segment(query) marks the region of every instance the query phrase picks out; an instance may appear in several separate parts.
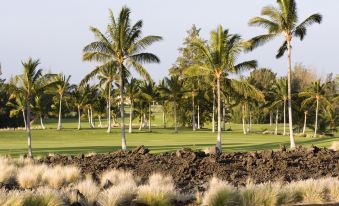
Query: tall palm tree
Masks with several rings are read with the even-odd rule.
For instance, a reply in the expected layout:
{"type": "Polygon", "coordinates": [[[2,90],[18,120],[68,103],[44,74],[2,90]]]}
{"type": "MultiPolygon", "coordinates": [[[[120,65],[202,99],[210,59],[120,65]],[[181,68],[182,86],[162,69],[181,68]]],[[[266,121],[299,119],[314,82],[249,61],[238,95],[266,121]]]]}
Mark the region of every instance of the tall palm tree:
{"type": "Polygon", "coordinates": [[[277,82],[274,85],[273,90],[275,98],[275,101],[271,103],[271,108],[277,108],[281,106],[283,106],[283,121],[284,121],[283,135],[286,135],[286,103],[288,98],[287,95],[287,79],[285,78],[281,78],[275,81],[277,82]]]}
{"type": "Polygon", "coordinates": [[[130,81],[127,85],[126,90],[126,94],[130,101],[130,109],[129,126],[129,133],[132,133],[132,124],[134,108],[134,101],[139,91],[140,86],[139,83],[140,83],[137,79],[133,78],[132,77],[130,81]]]}
{"type": "Polygon", "coordinates": [[[107,132],[110,133],[111,131],[111,105],[112,99],[111,101],[112,86],[113,82],[117,80],[118,78],[117,70],[117,66],[115,62],[109,62],[109,63],[99,66],[98,66],[88,74],[84,77],[84,78],[80,83],[80,85],[83,85],[88,82],[92,79],[96,77],[98,77],[101,86],[106,89],[107,88],[107,101],[108,115],[107,113],[108,121],[107,132]]]}
{"type": "Polygon", "coordinates": [[[75,86],[70,84],[70,80],[71,76],[69,75],[67,76],[63,74],[57,74],[55,80],[57,82],[55,86],[55,91],[59,96],[59,108],[58,121],[57,130],[61,130],[62,128],[62,104],[63,98],[64,96],[69,94],[70,90],[75,86]]]}
{"type": "Polygon", "coordinates": [[[257,66],[257,62],[255,60],[247,61],[237,64],[236,65],[236,61],[240,54],[244,49],[245,45],[240,36],[235,34],[230,34],[228,30],[224,30],[220,24],[217,30],[211,32],[211,37],[210,44],[206,44],[203,42],[198,40],[193,42],[192,44],[202,56],[205,60],[204,64],[195,65],[191,68],[195,68],[200,71],[200,75],[205,75],[212,76],[216,79],[217,101],[218,125],[218,131],[216,147],[221,151],[221,96],[220,81],[224,74],[233,73],[237,73],[245,69],[255,68],[257,66]]]}
{"type": "Polygon", "coordinates": [[[130,9],[124,6],[121,10],[117,19],[114,16],[112,11],[110,9],[110,24],[108,25],[106,34],[102,33],[98,28],[91,27],[91,30],[94,34],[97,40],[89,44],[84,49],[83,60],[88,61],[98,61],[104,63],[102,65],[116,63],[118,71],[120,83],[120,102],[122,149],[125,150],[127,149],[125,134],[125,125],[124,102],[124,78],[125,70],[128,70],[133,67],[142,77],[148,80],[151,80],[150,76],[142,64],[145,63],[159,63],[160,61],[158,57],[152,53],[144,52],[146,48],[155,42],[159,41],[163,38],[159,36],[147,36],[143,37],[141,36],[142,32],[143,21],[141,20],[137,21],[134,25],[131,25],[130,14],[130,9]]]}
{"type": "Polygon", "coordinates": [[[31,131],[30,125],[31,117],[31,110],[30,105],[36,93],[40,92],[46,89],[51,83],[47,75],[42,75],[42,69],[37,69],[40,63],[39,59],[35,60],[30,58],[26,61],[22,61],[23,69],[23,74],[14,77],[14,83],[18,90],[23,96],[25,100],[26,120],[27,124],[28,144],[28,157],[32,158],[31,131]]]}
{"type": "Polygon", "coordinates": [[[250,45],[248,45],[250,50],[252,50],[257,47],[281,35],[285,36],[284,37],[284,42],[278,50],[277,59],[283,56],[286,50],[288,51],[288,75],[287,73],[288,81],[288,108],[289,120],[290,140],[291,148],[295,148],[295,143],[293,135],[292,108],[291,85],[291,46],[292,38],[295,37],[300,38],[300,40],[303,40],[307,32],[307,28],[311,25],[315,23],[321,23],[323,17],[319,14],[314,14],[310,16],[303,21],[298,25],[298,16],[296,4],[296,0],[277,0],[278,7],[271,6],[267,6],[262,9],[261,15],[266,17],[254,17],[249,21],[249,25],[254,26],[259,26],[267,29],[267,34],[257,36],[253,38],[249,41],[250,45]]]}
{"type": "Polygon", "coordinates": [[[148,106],[148,122],[149,132],[153,131],[152,130],[151,123],[152,123],[151,118],[151,109],[152,103],[156,100],[158,96],[157,89],[154,82],[150,82],[144,81],[140,86],[140,92],[142,97],[144,98],[145,102],[147,102],[148,106]]]}
{"type": "Polygon", "coordinates": [[[166,87],[166,84],[165,79],[164,79],[160,80],[160,81],[158,85],[158,88],[157,89],[159,93],[159,101],[162,107],[163,111],[163,128],[167,129],[167,109],[166,104],[167,106],[168,99],[167,95],[162,93],[162,88],[166,87]]]}
{"type": "Polygon", "coordinates": [[[81,128],[81,110],[87,102],[88,100],[88,93],[86,92],[85,91],[84,87],[77,86],[72,92],[72,99],[74,104],[77,109],[78,117],[78,125],[77,127],[79,131],[81,128]]]}
{"type": "Polygon", "coordinates": [[[301,104],[302,108],[314,106],[315,103],[315,121],[314,132],[314,136],[315,138],[317,134],[318,122],[318,117],[319,107],[322,107],[325,111],[326,107],[331,106],[331,104],[327,98],[326,94],[326,90],[329,84],[325,83],[321,84],[320,80],[317,81],[312,83],[312,85],[309,91],[300,92],[298,97],[305,97],[305,98],[301,104]]]}
{"type": "Polygon", "coordinates": [[[165,83],[163,87],[159,88],[160,92],[163,96],[167,96],[167,98],[172,101],[173,101],[174,122],[174,126],[175,132],[176,134],[178,132],[177,115],[177,103],[178,101],[181,97],[183,93],[183,88],[182,90],[183,84],[182,80],[180,80],[178,76],[171,76],[170,78],[166,77],[165,78],[165,83]]]}

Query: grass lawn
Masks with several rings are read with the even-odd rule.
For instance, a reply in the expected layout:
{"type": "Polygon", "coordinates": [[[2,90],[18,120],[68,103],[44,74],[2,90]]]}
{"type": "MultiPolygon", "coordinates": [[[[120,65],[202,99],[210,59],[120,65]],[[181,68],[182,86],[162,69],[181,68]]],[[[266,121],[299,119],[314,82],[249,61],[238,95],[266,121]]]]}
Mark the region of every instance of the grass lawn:
{"type": "MultiPolygon", "coordinates": [[[[94,152],[99,153],[108,152],[119,149],[121,144],[120,129],[115,127],[110,134],[106,133],[106,128],[98,128],[92,129],[88,128],[88,123],[84,120],[82,124],[83,130],[77,131],[77,119],[67,119],[63,120],[63,131],[56,131],[56,120],[53,119],[45,123],[47,130],[32,130],[32,142],[34,155],[41,155],[50,153],[73,154],[94,152]]],[[[212,133],[210,129],[204,129],[194,132],[189,128],[180,128],[179,133],[175,135],[173,128],[163,129],[161,125],[160,115],[157,115],[153,130],[150,134],[147,129],[143,129],[143,131],[139,131],[135,123],[134,133],[130,134],[127,133],[127,145],[131,148],[141,145],[149,147],[153,153],[157,153],[167,151],[173,151],[183,147],[190,147],[194,149],[199,149],[214,145],[216,141],[216,133],[212,133]]],[[[232,127],[232,131],[223,131],[222,137],[223,151],[252,151],[268,149],[275,149],[282,145],[289,146],[289,136],[262,135],[264,129],[274,130],[274,126],[259,124],[253,126],[253,132],[245,136],[242,132],[242,125],[236,124],[227,124],[226,128],[232,127]]],[[[6,131],[0,131],[0,154],[5,155],[18,156],[26,153],[27,143],[27,136],[25,131],[17,131],[10,130],[6,131]]],[[[323,146],[329,147],[332,141],[339,141],[338,132],[334,137],[308,138],[296,137],[297,144],[323,146]]],[[[279,125],[279,130],[282,131],[282,125],[279,125]]]]}

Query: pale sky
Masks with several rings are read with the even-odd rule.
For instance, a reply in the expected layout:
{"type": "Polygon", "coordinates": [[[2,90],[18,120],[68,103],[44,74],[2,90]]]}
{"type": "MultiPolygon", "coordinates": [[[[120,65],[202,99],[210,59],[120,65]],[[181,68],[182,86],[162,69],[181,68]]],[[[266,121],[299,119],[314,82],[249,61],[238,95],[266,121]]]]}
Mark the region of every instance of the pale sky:
{"type": "MultiPolygon", "coordinates": [[[[132,10],[131,18],[133,23],[140,19],[144,21],[144,35],[160,35],[165,39],[161,42],[155,44],[150,50],[161,58],[161,64],[153,64],[145,66],[156,81],[168,75],[168,70],[175,61],[178,54],[178,49],[181,45],[188,29],[194,24],[202,29],[201,36],[208,40],[210,31],[220,24],[225,28],[229,28],[231,33],[237,33],[246,39],[265,32],[262,28],[249,27],[247,23],[250,18],[259,15],[262,7],[271,4],[275,4],[275,0],[175,0],[166,1],[156,0],[96,0],[60,0],[56,1],[46,0],[1,0],[0,9],[0,60],[4,77],[8,79],[12,75],[18,74],[22,71],[21,60],[25,60],[29,57],[39,58],[43,69],[57,73],[61,72],[72,75],[72,82],[77,83],[96,65],[82,62],[82,50],[84,46],[94,40],[93,34],[89,30],[89,26],[94,26],[105,32],[108,21],[108,9],[111,8],[116,16],[124,4],[132,10]]],[[[331,72],[338,73],[339,25],[337,21],[339,17],[339,1],[331,0],[297,0],[300,21],[311,14],[319,12],[323,15],[323,23],[319,25],[314,25],[309,29],[306,37],[302,43],[298,39],[293,42],[292,63],[300,62],[316,70],[319,75],[324,75],[331,72]]],[[[274,56],[283,39],[279,39],[241,57],[241,59],[257,59],[260,67],[268,67],[280,75],[285,75],[287,63],[286,56],[278,60],[274,56]]]]}

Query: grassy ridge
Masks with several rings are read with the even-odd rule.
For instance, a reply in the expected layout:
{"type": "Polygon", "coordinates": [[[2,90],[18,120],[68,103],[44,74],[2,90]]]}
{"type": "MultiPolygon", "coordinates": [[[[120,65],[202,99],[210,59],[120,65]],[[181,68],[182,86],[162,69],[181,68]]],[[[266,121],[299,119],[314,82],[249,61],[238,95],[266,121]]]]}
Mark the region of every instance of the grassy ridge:
{"type": "MultiPolygon", "coordinates": [[[[115,127],[110,134],[106,133],[106,128],[101,128],[89,129],[87,121],[82,123],[83,129],[79,131],[76,129],[78,120],[70,119],[63,120],[63,131],[56,131],[56,120],[52,119],[45,122],[46,130],[32,130],[32,136],[33,154],[40,155],[51,153],[73,154],[94,152],[99,153],[108,152],[119,149],[121,144],[120,129],[115,127]]],[[[173,151],[183,147],[190,147],[194,149],[199,149],[214,145],[216,140],[216,133],[212,133],[209,128],[202,129],[198,131],[194,132],[189,128],[180,128],[179,133],[175,135],[173,128],[163,129],[162,128],[160,115],[156,115],[156,119],[153,124],[153,130],[150,134],[146,128],[139,132],[138,125],[134,125],[134,133],[130,134],[127,133],[127,143],[130,148],[140,145],[144,145],[150,148],[153,153],[157,153],[167,151],[173,151]]],[[[223,151],[252,151],[268,149],[275,149],[282,145],[289,145],[289,136],[262,135],[262,131],[265,129],[273,130],[275,125],[253,124],[253,133],[246,135],[242,134],[242,125],[236,124],[228,124],[225,126],[233,131],[223,131],[223,151]]],[[[25,131],[0,131],[0,154],[8,154],[14,156],[18,156],[26,153],[27,140],[25,131]]],[[[297,144],[323,146],[329,147],[332,141],[339,141],[339,135],[337,133],[335,137],[309,138],[296,137],[297,144]]],[[[279,125],[279,130],[282,131],[282,125],[279,125]]]]}

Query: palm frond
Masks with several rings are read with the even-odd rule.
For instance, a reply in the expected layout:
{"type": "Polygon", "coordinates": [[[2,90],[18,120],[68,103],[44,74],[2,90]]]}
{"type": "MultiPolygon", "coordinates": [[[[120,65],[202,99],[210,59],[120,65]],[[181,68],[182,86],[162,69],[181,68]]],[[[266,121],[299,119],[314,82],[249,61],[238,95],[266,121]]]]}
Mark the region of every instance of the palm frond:
{"type": "Polygon", "coordinates": [[[294,34],[295,36],[300,38],[300,40],[303,40],[307,32],[307,27],[315,23],[316,23],[320,24],[322,21],[322,15],[320,14],[314,14],[310,16],[295,28],[294,34]]]}

